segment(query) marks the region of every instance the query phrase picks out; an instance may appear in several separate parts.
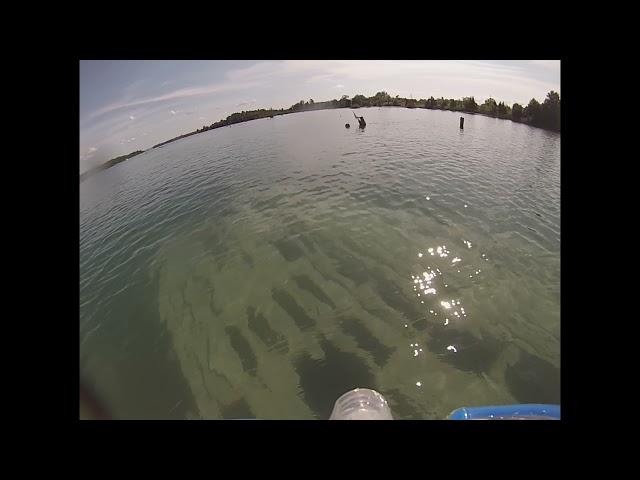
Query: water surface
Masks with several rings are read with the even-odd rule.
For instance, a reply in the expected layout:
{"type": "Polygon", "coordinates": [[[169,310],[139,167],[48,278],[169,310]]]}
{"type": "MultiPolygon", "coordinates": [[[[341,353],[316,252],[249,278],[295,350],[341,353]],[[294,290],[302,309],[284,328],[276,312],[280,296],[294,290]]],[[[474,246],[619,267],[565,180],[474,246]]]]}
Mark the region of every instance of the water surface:
{"type": "Polygon", "coordinates": [[[465,130],[458,130],[458,113],[417,109],[371,108],[358,110],[368,123],[365,130],[343,128],[352,115],[348,110],[307,112],[239,124],[195,135],[149,151],[87,179],[80,186],[80,355],[82,376],[90,380],[116,418],[230,418],[299,419],[328,418],[337,396],[354,387],[374,388],[387,397],[396,419],[440,419],[459,406],[538,402],[559,403],[560,329],[560,135],[500,119],[465,114],[465,130]]]}

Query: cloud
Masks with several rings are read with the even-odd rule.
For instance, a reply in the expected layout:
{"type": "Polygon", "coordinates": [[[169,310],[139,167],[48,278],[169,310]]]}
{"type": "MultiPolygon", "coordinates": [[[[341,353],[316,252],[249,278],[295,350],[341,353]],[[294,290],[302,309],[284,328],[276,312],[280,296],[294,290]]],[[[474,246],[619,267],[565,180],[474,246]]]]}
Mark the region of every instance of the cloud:
{"type": "Polygon", "coordinates": [[[144,98],[132,101],[121,101],[113,103],[95,111],[89,115],[88,120],[98,117],[113,111],[152,103],[178,99],[195,96],[206,95],[250,88],[260,85],[261,82],[251,81],[245,82],[229,82],[213,84],[199,87],[184,88],[158,96],[144,98]]]}
{"type": "Polygon", "coordinates": [[[131,120],[135,120],[135,117],[133,116],[129,116],[130,121],[131,120]]]}
{"type": "Polygon", "coordinates": [[[262,78],[269,77],[279,73],[283,67],[283,62],[260,62],[248,67],[238,69],[228,72],[226,76],[230,80],[237,81],[250,79],[254,81],[257,79],[262,78]]]}
{"type": "Polygon", "coordinates": [[[206,117],[202,116],[200,116],[199,119],[202,120],[206,120],[206,117]]]}
{"type": "Polygon", "coordinates": [[[90,147],[83,155],[81,152],[80,156],[80,160],[87,160],[94,156],[95,153],[98,149],[95,147],[90,147]]]}
{"type": "Polygon", "coordinates": [[[307,83],[315,83],[319,82],[328,81],[332,79],[337,75],[333,73],[326,73],[322,74],[314,75],[306,80],[307,83]]]}
{"type": "Polygon", "coordinates": [[[170,112],[172,115],[176,115],[176,111],[175,110],[171,110],[170,112]]]}
{"type": "Polygon", "coordinates": [[[344,88],[344,85],[340,84],[336,84],[334,88],[336,88],[340,89],[344,88]]]}

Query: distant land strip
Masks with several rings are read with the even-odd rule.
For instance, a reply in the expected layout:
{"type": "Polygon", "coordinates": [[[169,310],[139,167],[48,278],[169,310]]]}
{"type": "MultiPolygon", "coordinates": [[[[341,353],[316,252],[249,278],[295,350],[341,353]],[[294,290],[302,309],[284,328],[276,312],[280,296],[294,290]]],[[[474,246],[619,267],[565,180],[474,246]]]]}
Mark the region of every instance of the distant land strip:
{"type": "MultiPolygon", "coordinates": [[[[560,99],[559,94],[553,91],[549,92],[543,103],[532,98],[528,105],[523,107],[516,102],[510,107],[502,102],[496,102],[493,98],[489,98],[481,105],[477,104],[473,96],[461,99],[446,99],[442,97],[436,100],[433,96],[428,99],[420,99],[393,97],[383,91],[371,97],[357,95],[350,99],[348,95],[343,95],[341,99],[321,102],[315,102],[311,99],[307,101],[302,100],[286,109],[260,109],[231,114],[227,118],[196,130],[167,140],[152,147],[157,148],[186,137],[214,129],[263,118],[272,118],[276,116],[306,111],[346,108],[377,107],[387,107],[420,108],[434,110],[444,110],[472,114],[476,114],[514,121],[549,130],[560,132],[560,99]]],[[[142,149],[122,156],[117,157],[80,174],[80,181],[99,171],[107,169],[117,164],[144,152],[142,149]]]]}

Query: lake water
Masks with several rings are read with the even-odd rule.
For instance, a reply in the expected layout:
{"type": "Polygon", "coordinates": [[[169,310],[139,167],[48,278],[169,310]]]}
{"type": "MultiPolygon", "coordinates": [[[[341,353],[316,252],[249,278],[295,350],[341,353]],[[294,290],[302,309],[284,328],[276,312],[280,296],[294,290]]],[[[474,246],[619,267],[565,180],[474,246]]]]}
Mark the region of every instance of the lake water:
{"type": "Polygon", "coordinates": [[[457,407],[517,403],[560,403],[560,135],[500,119],[465,114],[465,130],[459,130],[459,113],[415,109],[371,108],[358,110],[368,124],[362,132],[349,110],[306,112],[234,125],[186,138],[149,151],[87,179],[80,186],[80,376],[91,384],[115,418],[193,418],[326,419],[339,395],[355,387],[370,387],[384,394],[396,419],[441,419],[457,407]]]}

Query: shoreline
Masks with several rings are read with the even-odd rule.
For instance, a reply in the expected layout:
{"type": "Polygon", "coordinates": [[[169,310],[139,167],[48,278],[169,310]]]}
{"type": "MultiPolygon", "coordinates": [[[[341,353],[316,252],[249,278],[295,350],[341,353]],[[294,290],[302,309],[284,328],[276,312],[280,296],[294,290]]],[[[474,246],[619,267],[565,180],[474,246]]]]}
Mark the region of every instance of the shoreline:
{"type": "Polygon", "coordinates": [[[222,124],[215,124],[212,126],[194,131],[171,139],[155,145],[146,150],[158,148],[174,141],[211,130],[239,123],[243,123],[264,118],[272,118],[276,116],[312,111],[342,109],[349,109],[353,110],[363,108],[396,108],[415,109],[441,111],[471,115],[480,115],[490,118],[494,118],[502,120],[509,120],[518,123],[524,124],[532,127],[550,131],[561,132],[556,130],[542,126],[535,125],[529,122],[520,119],[516,120],[505,116],[495,115],[479,112],[443,109],[439,108],[413,107],[390,105],[383,105],[379,106],[376,105],[372,106],[344,107],[329,107],[317,108],[305,110],[277,112],[270,116],[260,116],[253,118],[242,119],[237,121],[229,122],[223,120],[216,123],[226,122],[222,124]]]}
{"type": "Polygon", "coordinates": [[[530,117],[511,118],[510,113],[496,114],[460,109],[461,110],[447,108],[427,107],[425,103],[418,105],[414,99],[401,99],[397,97],[391,100],[393,104],[386,103],[382,104],[367,105],[353,104],[355,99],[362,96],[356,95],[353,100],[343,97],[340,101],[336,100],[315,103],[311,101],[306,103],[302,101],[287,109],[261,109],[231,114],[227,118],[191,132],[178,136],[157,144],[145,150],[141,150],[117,157],[84,172],[80,176],[81,182],[88,177],[100,171],[105,170],[115,165],[147,151],[162,147],[175,141],[212,130],[240,123],[245,123],[250,121],[278,116],[311,111],[326,110],[372,108],[386,108],[390,107],[412,109],[435,110],[470,115],[480,115],[490,118],[510,121],[549,131],[560,133],[560,129],[555,129],[540,125],[535,125],[530,117]]]}

